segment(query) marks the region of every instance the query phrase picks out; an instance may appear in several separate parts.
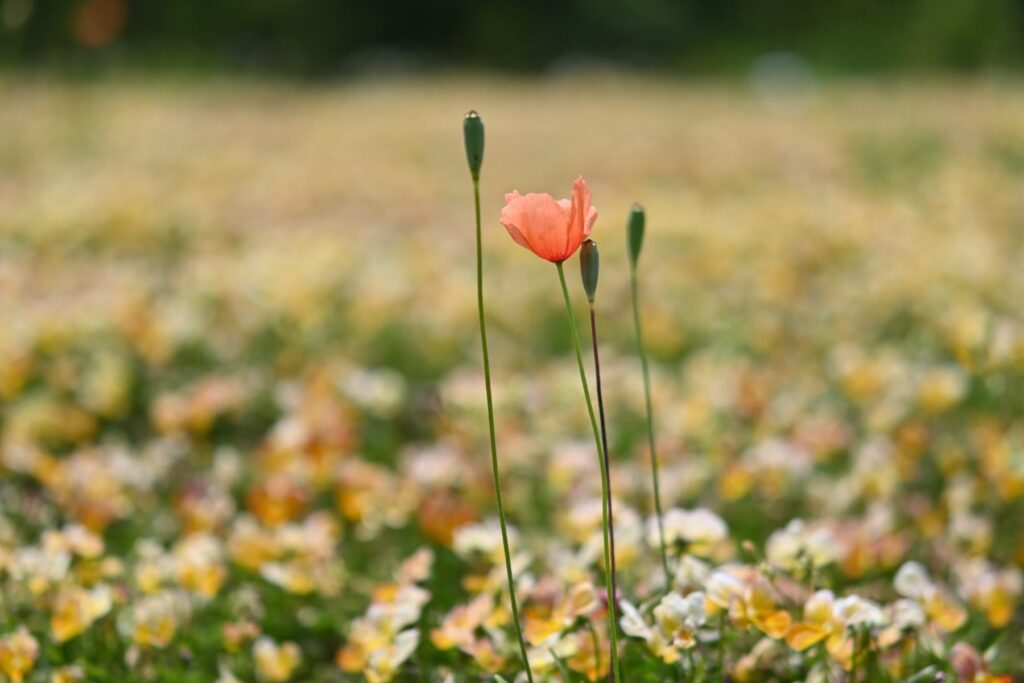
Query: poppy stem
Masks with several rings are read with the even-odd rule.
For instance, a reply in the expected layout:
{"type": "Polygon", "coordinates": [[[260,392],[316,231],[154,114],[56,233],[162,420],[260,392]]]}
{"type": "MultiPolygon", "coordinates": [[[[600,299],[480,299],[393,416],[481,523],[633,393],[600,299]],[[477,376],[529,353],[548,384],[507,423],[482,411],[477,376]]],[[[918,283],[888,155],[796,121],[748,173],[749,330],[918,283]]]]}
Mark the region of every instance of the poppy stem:
{"type": "Polygon", "coordinates": [[[668,560],[664,529],[663,512],[660,494],[658,463],[656,454],[651,393],[649,364],[643,337],[639,307],[638,282],[635,262],[631,260],[631,293],[634,325],[638,351],[641,362],[645,399],[646,421],[648,444],[651,464],[655,510],[658,530],[661,559],[665,576],[665,590],[668,591],[672,583],[668,560]]]}
{"type": "Polygon", "coordinates": [[[613,505],[611,490],[610,467],[610,452],[608,444],[600,365],[597,338],[595,309],[592,302],[589,309],[592,345],[594,358],[596,389],[602,445],[604,456],[603,460],[604,476],[608,484],[605,494],[608,517],[609,547],[611,574],[612,591],[616,598],[616,606],[618,597],[615,546],[613,505]]]}
{"type": "Polygon", "coordinates": [[[602,487],[602,507],[605,565],[605,580],[607,593],[611,667],[613,680],[617,683],[621,683],[618,661],[616,599],[612,568],[610,524],[608,502],[610,498],[609,482],[605,465],[605,454],[591,397],[583,361],[577,325],[564,275],[563,263],[558,262],[556,266],[569,320],[573,343],[586,404],[598,453],[602,487]]]}
{"type": "Polygon", "coordinates": [[[513,619],[521,656],[529,683],[534,683],[523,634],[516,595],[506,520],[500,481],[500,475],[497,451],[491,379],[485,319],[483,288],[483,265],[481,235],[481,215],[479,179],[474,176],[473,183],[476,231],[477,299],[487,405],[492,473],[503,547],[505,567],[513,619]]]}

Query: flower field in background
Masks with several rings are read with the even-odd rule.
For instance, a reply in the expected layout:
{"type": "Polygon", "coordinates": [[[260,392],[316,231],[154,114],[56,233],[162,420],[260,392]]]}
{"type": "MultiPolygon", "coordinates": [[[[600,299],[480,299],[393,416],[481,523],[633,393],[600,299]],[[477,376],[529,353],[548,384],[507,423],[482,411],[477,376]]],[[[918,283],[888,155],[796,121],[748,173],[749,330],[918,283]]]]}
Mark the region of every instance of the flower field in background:
{"type": "MultiPolygon", "coordinates": [[[[262,81],[0,81],[0,680],[18,682],[402,682],[525,681],[512,623],[492,485],[476,301],[472,194],[462,144],[462,114],[475,107],[487,121],[487,156],[481,177],[485,285],[496,425],[516,587],[533,676],[540,681],[606,681],[609,667],[599,469],[557,283],[548,264],[514,245],[498,219],[508,189],[564,193],[582,171],[600,213],[590,235],[602,249],[600,314],[619,591],[619,652],[624,681],[1011,683],[1024,675],[1024,88],[997,80],[834,84],[796,98],[735,85],[569,76],[547,80],[431,79],[302,86],[262,81]],[[665,585],[652,498],[642,378],[634,344],[625,225],[636,201],[647,207],[647,233],[640,273],[671,584],[665,585]]],[[[571,294],[581,314],[587,303],[572,260],[571,294]]]]}

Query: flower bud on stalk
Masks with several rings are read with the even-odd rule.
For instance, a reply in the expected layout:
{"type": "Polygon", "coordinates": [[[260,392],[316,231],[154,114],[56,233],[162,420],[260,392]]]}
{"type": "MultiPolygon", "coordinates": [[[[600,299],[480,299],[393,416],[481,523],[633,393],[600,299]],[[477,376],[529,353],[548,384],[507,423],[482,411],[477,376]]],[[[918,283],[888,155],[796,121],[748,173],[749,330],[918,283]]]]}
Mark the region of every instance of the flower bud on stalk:
{"type": "Polygon", "coordinates": [[[638,202],[631,207],[627,223],[627,245],[631,268],[630,273],[631,297],[638,354],[640,358],[643,377],[648,441],[651,464],[654,502],[656,515],[661,559],[665,578],[665,590],[672,586],[672,575],[669,565],[664,532],[664,517],[661,503],[657,455],[653,419],[649,366],[642,333],[639,304],[637,265],[643,242],[645,227],[645,213],[643,208],[638,202]]]}
{"type": "Polygon", "coordinates": [[[643,207],[639,204],[634,204],[630,211],[627,228],[627,243],[629,256],[632,267],[636,268],[637,263],[642,247],[645,228],[645,215],[643,207]]]}
{"type": "Polygon", "coordinates": [[[593,241],[589,239],[583,242],[580,251],[580,263],[583,286],[589,302],[594,304],[599,275],[599,262],[600,264],[598,245],[593,241]]]}
{"type": "Polygon", "coordinates": [[[465,115],[463,123],[464,140],[468,164],[472,176],[475,220],[478,319],[480,332],[489,433],[492,474],[496,503],[499,518],[506,577],[512,616],[523,665],[528,683],[534,683],[517,602],[506,517],[502,497],[489,360],[485,319],[481,216],[479,178],[483,158],[484,142],[484,126],[478,114],[473,110],[465,115]]]}
{"type": "Polygon", "coordinates": [[[472,110],[465,114],[463,128],[465,146],[469,168],[474,181],[479,180],[480,171],[482,164],[484,149],[484,126],[480,117],[476,111],[472,110]]]}

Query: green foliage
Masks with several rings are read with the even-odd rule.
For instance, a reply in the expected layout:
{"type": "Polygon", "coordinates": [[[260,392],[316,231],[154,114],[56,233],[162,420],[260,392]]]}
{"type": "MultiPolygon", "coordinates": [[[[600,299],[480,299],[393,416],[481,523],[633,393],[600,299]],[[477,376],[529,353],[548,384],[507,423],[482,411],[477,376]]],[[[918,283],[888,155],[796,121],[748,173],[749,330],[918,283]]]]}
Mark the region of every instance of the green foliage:
{"type": "Polygon", "coordinates": [[[698,71],[743,69],[753,57],[768,51],[793,50],[828,70],[975,69],[996,65],[1018,66],[1024,54],[1020,0],[914,0],[896,3],[879,0],[837,0],[823,4],[788,0],[767,3],[652,0],[581,2],[577,0],[471,3],[398,0],[376,3],[336,2],[332,0],[245,0],[160,2],[124,0],[125,24],[102,49],[81,48],[74,27],[88,2],[7,0],[9,17],[0,56],[19,64],[55,63],[86,71],[112,63],[138,64],[140,58],[154,64],[206,66],[219,65],[323,76],[358,66],[421,67],[425,62],[536,70],[584,56],[676,70],[698,71]]]}

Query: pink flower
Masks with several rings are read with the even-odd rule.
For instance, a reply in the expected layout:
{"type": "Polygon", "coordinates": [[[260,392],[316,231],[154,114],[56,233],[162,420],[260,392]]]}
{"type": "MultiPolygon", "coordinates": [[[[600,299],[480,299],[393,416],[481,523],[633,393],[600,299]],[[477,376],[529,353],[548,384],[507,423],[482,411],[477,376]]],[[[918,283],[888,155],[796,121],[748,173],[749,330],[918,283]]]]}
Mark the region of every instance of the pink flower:
{"type": "Polygon", "coordinates": [[[542,258],[555,263],[561,263],[568,259],[590,235],[592,227],[598,216],[597,210],[591,206],[591,193],[581,175],[573,184],[571,199],[555,200],[551,195],[544,193],[533,193],[522,195],[517,191],[506,194],[506,206],[502,209],[500,220],[511,236],[516,242],[542,258]]]}

